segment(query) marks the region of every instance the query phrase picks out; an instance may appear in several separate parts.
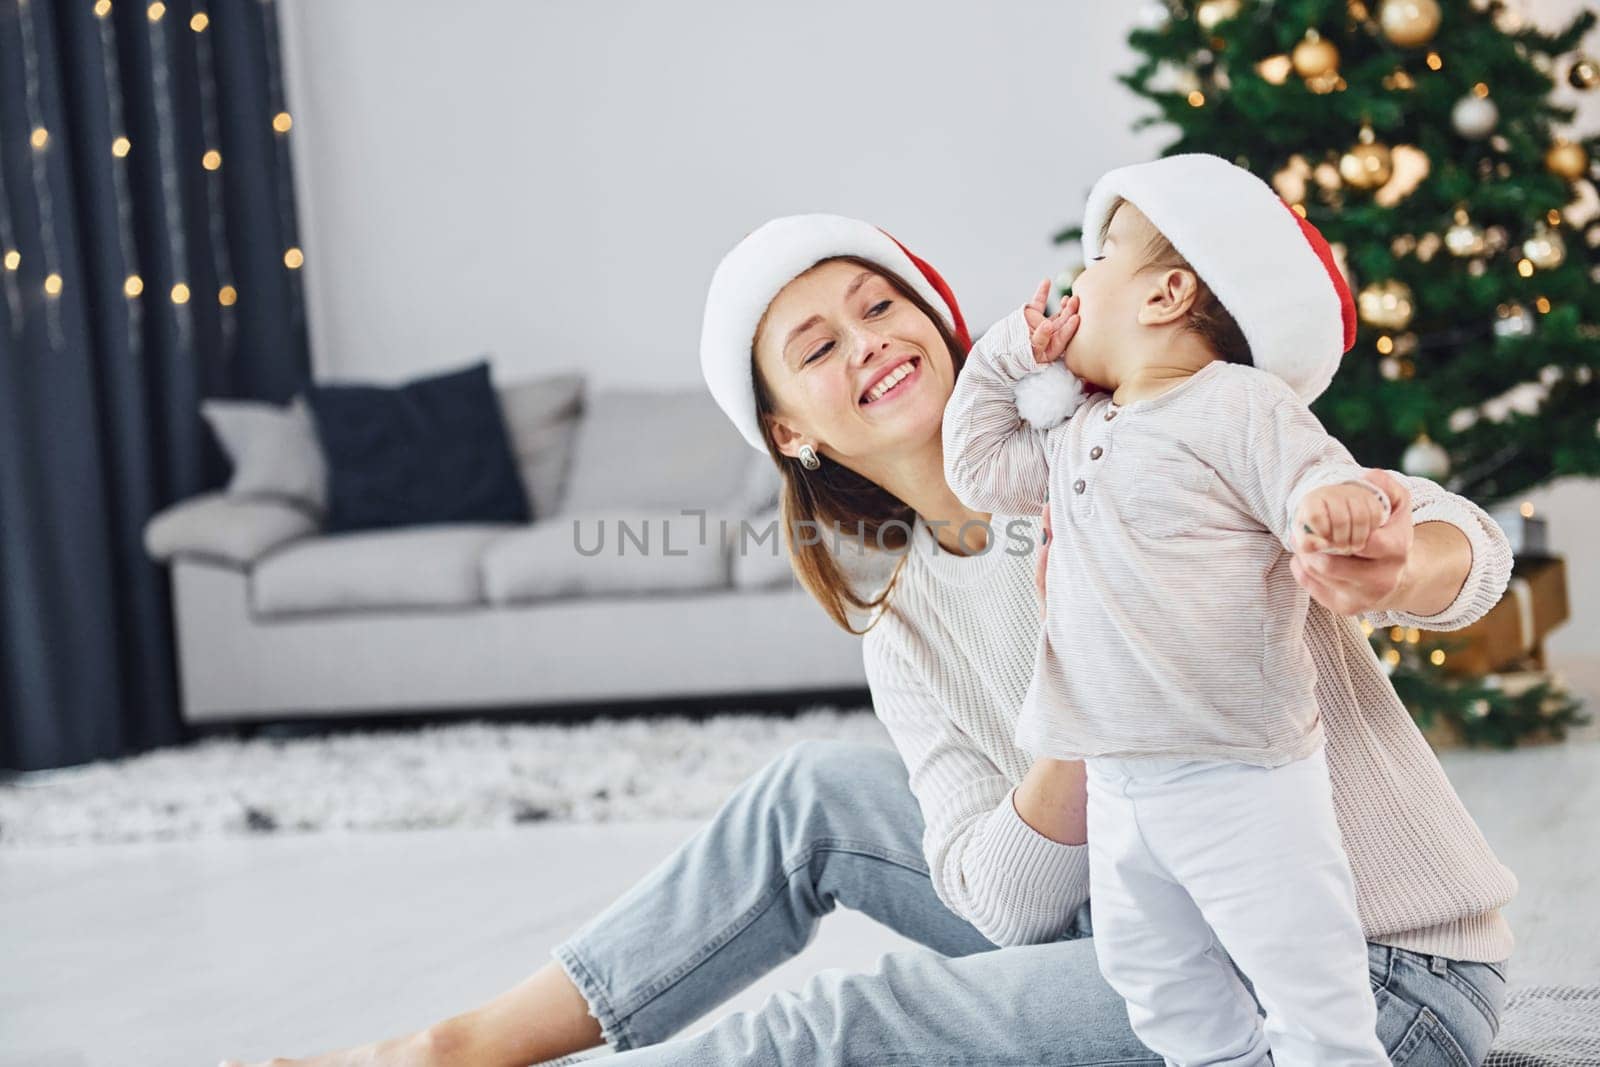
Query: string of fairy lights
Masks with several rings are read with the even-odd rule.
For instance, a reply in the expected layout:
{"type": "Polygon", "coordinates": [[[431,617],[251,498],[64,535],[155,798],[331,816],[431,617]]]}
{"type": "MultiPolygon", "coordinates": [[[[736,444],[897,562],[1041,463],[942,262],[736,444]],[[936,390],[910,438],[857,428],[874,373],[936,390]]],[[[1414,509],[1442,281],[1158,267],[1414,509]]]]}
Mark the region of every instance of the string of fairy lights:
{"type": "MultiPolygon", "coordinates": [[[[169,221],[182,219],[179,147],[171,72],[172,34],[184,32],[164,1],[155,0],[143,6],[144,21],[149,33],[156,129],[152,144],[136,146],[128,135],[113,28],[113,0],[94,0],[89,5],[96,20],[112,135],[110,145],[119,243],[126,271],[121,292],[128,304],[130,339],[137,338],[143,302],[150,299],[133,234],[131,183],[127,169],[136,152],[147,148],[156,155],[161,183],[161,206],[169,221]]],[[[39,67],[40,26],[36,25],[29,0],[18,0],[17,9],[23,59],[23,105],[28,131],[31,185],[39,222],[38,279],[51,348],[62,346],[61,300],[68,285],[49,179],[52,153],[58,150],[58,137],[52,132],[39,67]]],[[[225,352],[231,353],[237,327],[228,313],[241,299],[232,271],[223,213],[222,156],[214,55],[210,43],[211,17],[202,3],[197,3],[186,28],[194,37],[200,91],[202,152],[197,162],[205,173],[204,194],[210,249],[219,283],[214,299],[222,310],[225,352]]],[[[0,171],[0,278],[17,332],[29,303],[23,277],[32,273],[24,257],[0,171]]],[[[280,174],[288,175],[287,137],[294,124],[284,100],[281,72],[277,65],[275,12],[269,0],[261,0],[260,7],[267,38],[269,111],[280,174]]],[[[187,345],[193,324],[186,313],[195,297],[182,227],[170,224],[160,228],[168,235],[173,281],[164,298],[176,309],[181,342],[187,345]]],[[[281,231],[292,239],[296,231],[290,182],[277,181],[281,231]]],[[[281,262],[296,282],[305,260],[303,249],[292,243],[281,253],[281,262]]]]}

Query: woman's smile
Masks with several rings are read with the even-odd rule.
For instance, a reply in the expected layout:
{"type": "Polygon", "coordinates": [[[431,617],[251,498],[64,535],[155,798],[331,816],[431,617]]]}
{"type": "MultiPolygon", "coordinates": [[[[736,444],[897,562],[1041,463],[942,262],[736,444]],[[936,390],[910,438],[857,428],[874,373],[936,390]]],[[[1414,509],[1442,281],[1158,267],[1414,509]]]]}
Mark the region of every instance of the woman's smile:
{"type": "Polygon", "coordinates": [[[858,404],[865,406],[878,405],[904,394],[920,376],[922,361],[921,356],[909,356],[886,368],[875,376],[861,395],[858,404]]]}

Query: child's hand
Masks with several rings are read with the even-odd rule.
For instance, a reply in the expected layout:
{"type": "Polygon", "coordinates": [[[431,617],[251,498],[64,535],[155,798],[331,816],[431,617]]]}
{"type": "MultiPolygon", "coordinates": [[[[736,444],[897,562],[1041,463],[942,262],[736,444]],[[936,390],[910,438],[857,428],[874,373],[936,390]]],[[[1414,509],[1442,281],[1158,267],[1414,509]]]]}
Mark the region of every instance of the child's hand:
{"type": "Polygon", "coordinates": [[[1390,512],[1388,496],[1369,484],[1345,483],[1321,487],[1308,492],[1298,506],[1293,518],[1294,534],[1298,551],[1319,552],[1341,555],[1354,555],[1363,551],[1371,534],[1387,522],[1390,512]]]}
{"type": "Polygon", "coordinates": [[[1052,283],[1047,279],[1041,282],[1032,300],[1024,306],[1025,318],[1030,329],[1030,338],[1035,361],[1043,365],[1060,359],[1077,328],[1079,299],[1075,296],[1062,301],[1055,315],[1047,317],[1044,312],[1052,283]]]}

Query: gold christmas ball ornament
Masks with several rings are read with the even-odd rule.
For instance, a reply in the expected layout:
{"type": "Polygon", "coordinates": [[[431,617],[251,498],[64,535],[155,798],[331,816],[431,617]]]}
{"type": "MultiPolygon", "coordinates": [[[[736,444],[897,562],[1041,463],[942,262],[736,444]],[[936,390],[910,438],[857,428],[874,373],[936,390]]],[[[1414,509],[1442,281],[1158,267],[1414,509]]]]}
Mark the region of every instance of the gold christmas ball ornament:
{"type": "Polygon", "coordinates": [[[1241,9],[1241,0],[1203,0],[1196,10],[1196,21],[1203,30],[1210,31],[1222,23],[1237,17],[1241,9]]]}
{"type": "Polygon", "coordinates": [[[1542,221],[1533,234],[1522,245],[1523,254],[1537,269],[1552,270],[1560,266],[1564,261],[1566,253],[1565,243],[1560,234],[1542,221]]]}
{"type": "Polygon", "coordinates": [[[1437,32],[1441,21],[1441,11],[1437,0],[1384,0],[1378,14],[1379,25],[1385,37],[1395,45],[1405,48],[1420,46],[1431,40],[1437,32]]]}
{"type": "Polygon", "coordinates": [[[1344,183],[1353,188],[1367,190],[1378,188],[1388,182],[1392,174],[1392,159],[1390,150],[1385,144],[1356,144],[1339,159],[1338,172],[1344,183]]]}
{"type": "Polygon", "coordinates": [[[1358,143],[1343,154],[1338,162],[1338,173],[1343,183],[1353,188],[1364,190],[1376,189],[1388,182],[1392,174],[1392,155],[1389,147],[1377,141],[1370,125],[1364,125],[1359,134],[1358,143]]]}
{"type": "Polygon", "coordinates": [[[1448,476],[1451,468],[1449,455],[1441,446],[1431,440],[1426,434],[1421,434],[1403,453],[1401,461],[1401,470],[1408,475],[1438,480],[1448,476]]]}
{"type": "Polygon", "coordinates": [[[1584,91],[1593,89],[1600,84],[1600,64],[1586,55],[1579,55],[1568,72],[1567,79],[1572,87],[1584,91]]]}
{"type": "Polygon", "coordinates": [[[1309,30],[1303,39],[1296,45],[1291,54],[1293,68],[1300,77],[1307,79],[1317,78],[1336,74],[1340,57],[1337,47],[1325,39],[1315,30],[1309,30]]]}
{"type": "Polygon", "coordinates": [[[1580,144],[1563,140],[1553,145],[1546,153],[1545,162],[1547,169],[1558,176],[1570,181],[1583,177],[1588,172],[1589,162],[1586,150],[1580,144]]]}
{"type": "Polygon", "coordinates": [[[1360,289],[1357,299],[1358,310],[1361,320],[1374,328],[1397,331],[1406,329],[1412,320],[1414,309],[1412,293],[1406,284],[1395,279],[1390,279],[1372,283],[1360,289]]]}
{"type": "Polygon", "coordinates": [[[1451,114],[1452,126],[1458,134],[1470,140],[1481,140],[1487,137],[1494,131],[1499,119],[1498,108],[1489,97],[1474,93],[1461,98],[1454,107],[1451,114]]]}
{"type": "Polygon", "coordinates": [[[1480,256],[1486,251],[1487,242],[1484,230],[1471,223],[1467,211],[1459,208],[1455,211],[1453,224],[1444,233],[1444,246],[1454,257],[1463,258],[1480,256]]]}

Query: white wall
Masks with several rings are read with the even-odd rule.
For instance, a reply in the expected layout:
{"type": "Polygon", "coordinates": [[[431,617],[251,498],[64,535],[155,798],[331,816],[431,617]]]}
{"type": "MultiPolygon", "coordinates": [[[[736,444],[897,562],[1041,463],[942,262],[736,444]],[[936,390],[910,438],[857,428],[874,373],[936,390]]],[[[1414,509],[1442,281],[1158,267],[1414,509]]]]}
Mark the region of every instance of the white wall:
{"type": "Polygon", "coordinates": [[[1128,66],[1120,5],[1044,2],[988,4],[825,0],[783,4],[473,0],[448,6],[373,0],[295,0],[283,3],[315,363],[320,374],[395,378],[492,350],[505,375],[580,365],[596,380],[693,384],[704,288],[720,256],[749,230],[775,215],[820,209],[865,217],[885,227],[945,273],[974,324],[995,320],[1063,262],[1048,240],[1054,227],[1075,219],[1089,184],[1106,167],[1152,154],[1128,132],[1137,102],[1108,83],[1107,71],[1128,66]]]}
{"type": "MultiPolygon", "coordinates": [[[[318,376],[395,380],[491,352],[500,380],[577,367],[597,382],[690,386],[698,382],[695,352],[704,288],[719,257],[748,230],[776,214],[825,209],[880,223],[946,274],[975,329],[1002,315],[1066,258],[1048,242],[1054,227],[1075,220],[1089,184],[1106,167],[1152,156],[1166,135],[1128,131],[1142,106],[1111,78],[1134,63],[1124,40],[1136,4],[1014,0],[1000,3],[810,0],[804,3],[458,0],[447,7],[410,0],[281,0],[313,351],[318,376]]],[[[1600,553],[1581,541],[1600,519],[1600,484],[1587,482],[1536,495],[1569,559],[1577,617],[1550,645],[1561,669],[1600,698],[1600,553]]],[[[1524,9],[1547,25],[1579,8],[1573,0],[1538,0],[1524,9]]],[[[1600,126],[1599,93],[1583,98],[1585,129],[1600,126]]]]}

